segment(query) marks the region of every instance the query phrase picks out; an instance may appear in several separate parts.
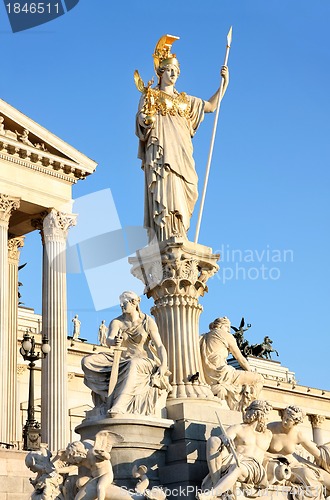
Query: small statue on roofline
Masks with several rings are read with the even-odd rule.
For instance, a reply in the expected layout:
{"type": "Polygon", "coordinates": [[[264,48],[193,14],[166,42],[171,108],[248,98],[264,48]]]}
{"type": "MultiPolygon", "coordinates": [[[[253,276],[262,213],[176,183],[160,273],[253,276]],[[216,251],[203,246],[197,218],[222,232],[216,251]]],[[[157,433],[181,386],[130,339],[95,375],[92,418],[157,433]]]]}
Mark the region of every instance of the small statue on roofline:
{"type": "Polygon", "coordinates": [[[230,328],[234,331],[233,335],[235,338],[237,345],[241,352],[245,357],[251,356],[258,357],[266,359],[271,359],[271,353],[275,352],[277,356],[279,356],[278,351],[272,347],[272,341],[269,336],[265,336],[263,342],[254,344],[251,345],[248,340],[244,338],[244,334],[251,326],[251,324],[247,323],[247,328],[244,328],[245,324],[244,316],[241,320],[239,328],[232,326],[230,328]]]}

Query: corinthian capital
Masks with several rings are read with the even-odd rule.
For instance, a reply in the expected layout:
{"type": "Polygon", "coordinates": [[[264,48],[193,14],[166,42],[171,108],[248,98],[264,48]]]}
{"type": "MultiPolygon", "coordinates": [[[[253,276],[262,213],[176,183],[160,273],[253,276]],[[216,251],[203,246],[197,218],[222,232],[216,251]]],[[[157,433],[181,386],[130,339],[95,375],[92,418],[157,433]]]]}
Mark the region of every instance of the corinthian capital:
{"type": "Polygon", "coordinates": [[[20,253],[19,249],[23,247],[24,245],[24,237],[11,237],[9,234],[8,245],[8,257],[10,260],[17,261],[18,263],[20,253]]]}
{"type": "Polygon", "coordinates": [[[325,421],[325,417],[321,415],[314,414],[310,414],[312,415],[309,415],[309,419],[313,428],[321,428],[324,421],[325,421]]]}
{"type": "Polygon", "coordinates": [[[8,224],[11,215],[13,210],[16,210],[20,205],[20,199],[15,197],[11,197],[5,194],[0,194],[0,223],[5,224],[3,223],[8,224]]]}
{"type": "Polygon", "coordinates": [[[61,241],[66,240],[68,229],[72,226],[76,225],[77,214],[69,214],[59,211],[55,209],[52,209],[48,212],[44,212],[40,214],[40,217],[31,221],[32,225],[37,229],[39,229],[41,234],[43,243],[50,241],[61,241]]]}

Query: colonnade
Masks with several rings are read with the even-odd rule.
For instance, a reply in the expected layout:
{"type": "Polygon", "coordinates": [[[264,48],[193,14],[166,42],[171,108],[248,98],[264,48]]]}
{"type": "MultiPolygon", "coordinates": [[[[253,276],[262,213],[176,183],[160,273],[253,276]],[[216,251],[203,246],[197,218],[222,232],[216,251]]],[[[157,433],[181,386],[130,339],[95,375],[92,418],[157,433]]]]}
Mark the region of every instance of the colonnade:
{"type": "MultiPolygon", "coordinates": [[[[66,447],[68,441],[67,362],[67,309],[66,286],[66,241],[69,228],[75,224],[75,216],[52,209],[48,209],[30,222],[33,227],[40,230],[43,247],[42,282],[42,334],[48,337],[51,350],[47,357],[42,362],[41,396],[42,402],[42,441],[48,443],[49,449],[56,450],[66,447]]],[[[2,413],[0,420],[0,443],[15,444],[23,438],[19,414],[17,383],[17,326],[18,304],[18,269],[20,249],[23,245],[24,237],[10,235],[10,219],[13,213],[20,205],[20,199],[0,193],[0,406],[2,413]]]]}

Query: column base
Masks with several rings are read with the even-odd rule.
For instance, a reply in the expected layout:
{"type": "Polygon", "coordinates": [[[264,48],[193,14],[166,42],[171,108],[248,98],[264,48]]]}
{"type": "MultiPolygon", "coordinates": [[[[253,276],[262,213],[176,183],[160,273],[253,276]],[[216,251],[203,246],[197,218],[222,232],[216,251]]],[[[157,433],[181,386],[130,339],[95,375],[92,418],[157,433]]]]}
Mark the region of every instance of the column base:
{"type": "Polygon", "coordinates": [[[191,399],[196,399],[200,400],[202,399],[209,400],[213,400],[215,397],[212,392],[210,386],[205,383],[196,384],[187,382],[188,383],[176,384],[172,383],[173,388],[171,392],[168,397],[168,401],[173,400],[177,402],[178,399],[184,399],[182,400],[191,399]]]}

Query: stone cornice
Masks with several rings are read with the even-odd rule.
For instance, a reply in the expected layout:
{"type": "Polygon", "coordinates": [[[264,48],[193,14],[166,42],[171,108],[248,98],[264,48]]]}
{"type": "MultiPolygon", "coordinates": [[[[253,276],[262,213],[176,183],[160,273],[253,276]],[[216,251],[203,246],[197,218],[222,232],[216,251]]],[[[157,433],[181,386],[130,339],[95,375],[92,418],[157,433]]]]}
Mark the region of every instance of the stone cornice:
{"type": "Polygon", "coordinates": [[[50,153],[25,145],[9,138],[0,136],[0,158],[19,165],[60,179],[75,184],[79,179],[83,179],[90,173],[85,171],[84,171],[75,163],[67,159],[59,157],[50,153]]]}

